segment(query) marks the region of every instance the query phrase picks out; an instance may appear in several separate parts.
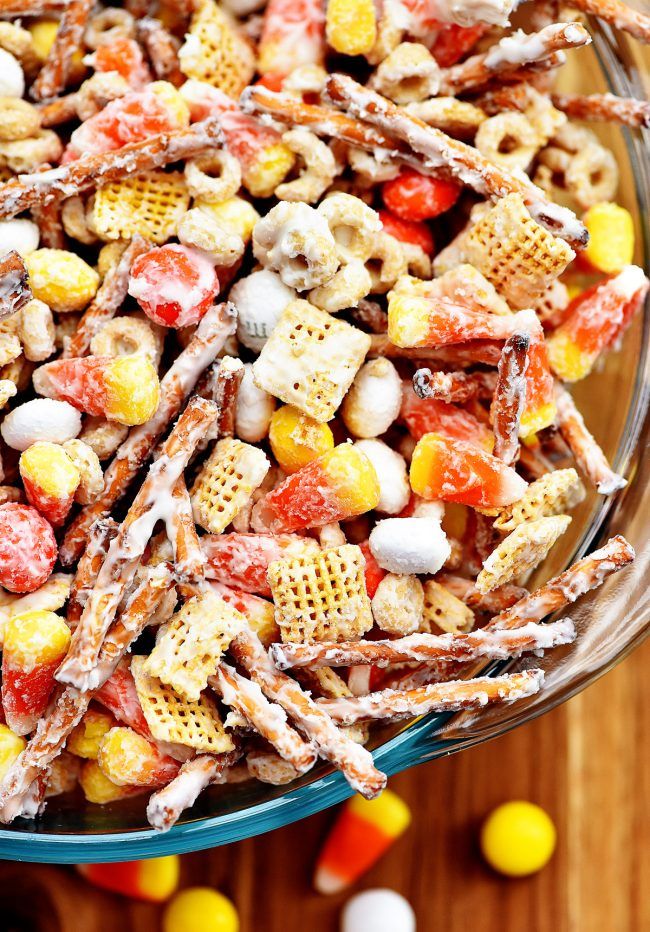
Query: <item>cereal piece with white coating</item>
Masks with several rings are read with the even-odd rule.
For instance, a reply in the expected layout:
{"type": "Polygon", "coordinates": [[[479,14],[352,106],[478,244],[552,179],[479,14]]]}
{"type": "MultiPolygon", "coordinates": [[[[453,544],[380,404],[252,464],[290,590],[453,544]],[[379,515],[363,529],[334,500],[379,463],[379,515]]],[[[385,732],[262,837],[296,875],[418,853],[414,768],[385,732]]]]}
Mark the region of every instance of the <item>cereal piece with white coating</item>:
{"type": "Polygon", "coordinates": [[[235,433],[238,438],[249,443],[259,443],[267,436],[271,420],[276,404],[275,398],[255,384],[253,376],[253,368],[251,363],[244,363],[244,375],[237,394],[235,421],[235,433]]]}
{"type": "Polygon", "coordinates": [[[178,224],[177,233],[179,240],[183,245],[200,250],[209,256],[217,265],[226,267],[231,266],[244,254],[245,244],[241,236],[221,226],[214,217],[199,208],[193,208],[185,213],[178,224]]]}
{"type": "Polygon", "coordinates": [[[521,499],[499,513],[493,525],[500,531],[511,532],[519,525],[527,521],[533,521],[539,518],[556,515],[561,515],[574,508],[584,500],[586,493],[583,485],[575,469],[569,468],[555,470],[544,475],[529,485],[521,499]]]}
{"type": "Polygon", "coordinates": [[[357,307],[360,301],[368,295],[372,286],[371,274],[360,260],[353,260],[343,265],[327,283],[309,292],[309,299],[312,304],[331,314],[349,308],[357,307]]]}
{"type": "Polygon", "coordinates": [[[52,312],[46,303],[38,299],[34,298],[23,307],[20,312],[18,327],[18,332],[25,356],[28,360],[36,362],[42,361],[53,355],[56,349],[55,340],[55,327],[52,312]]]}
{"type": "Polygon", "coordinates": [[[253,253],[264,267],[278,273],[286,286],[301,291],[309,290],[325,283],[336,273],[339,264],[335,242],[325,218],[307,204],[299,203],[281,202],[271,209],[256,225],[253,232],[253,253]]]}
{"type": "Polygon", "coordinates": [[[303,128],[299,128],[283,133],[282,143],[301,160],[302,166],[298,176],[277,186],[274,193],[280,200],[292,202],[300,201],[309,204],[315,203],[325,192],[339,172],[337,161],[331,148],[314,134],[303,128]]]}
{"type": "Polygon", "coordinates": [[[184,171],[186,184],[191,195],[195,198],[203,197],[212,202],[223,202],[235,196],[241,187],[241,167],[238,159],[226,151],[217,151],[208,155],[198,156],[186,162],[184,171]]]}
{"type": "Polygon", "coordinates": [[[372,77],[369,86],[400,105],[423,101],[437,95],[440,85],[440,69],[435,59],[425,45],[413,42],[404,42],[399,45],[380,63],[372,77]]]}
{"type": "Polygon", "coordinates": [[[212,453],[198,474],[191,491],[191,499],[195,521],[209,533],[221,533],[246,503],[255,489],[261,484],[271,464],[261,449],[235,439],[225,438],[217,443],[212,453]]]}
{"type": "Polygon", "coordinates": [[[63,444],[63,448],[79,473],[80,480],[75,493],[75,499],[79,504],[86,505],[92,502],[104,489],[104,476],[97,453],[86,443],[79,439],[70,439],[63,444]]]}
{"type": "Polygon", "coordinates": [[[471,631],[475,623],[475,617],[473,611],[464,602],[442,585],[434,580],[427,580],[424,584],[424,599],[423,620],[421,630],[430,633],[437,633],[437,629],[451,633],[461,633],[471,631]]]}
{"type": "Polygon", "coordinates": [[[488,592],[522,575],[541,563],[557,540],[566,530],[571,522],[570,515],[556,515],[541,518],[520,524],[496,547],[485,561],[475,583],[477,590],[482,593],[488,592]]]}
{"type": "Polygon", "coordinates": [[[324,199],[316,211],[326,220],[336,245],[338,257],[341,262],[349,262],[355,260],[366,262],[372,255],[375,238],[382,230],[382,225],[378,214],[358,197],[344,192],[335,192],[324,199]]]}
{"type": "Polygon", "coordinates": [[[376,510],[385,514],[397,515],[406,507],[409,501],[411,492],[407,472],[407,464],[402,456],[381,440],[375,439],[364,439],[355,442],[355,446],[367,456],[376,471],[380,489],[380,495],[376,510]]]}
{"type": "Polygon", "coordinates": [[[14,250],[24,257],[38,249],[40,238],[40,231],[38,225],[31,220],[23,218],[12,219],[0,221],[0,255],[4,255],[12,250],[14,250]]]}
{"type": "Polygon", "coordinates": [[[395,366],[389,359],[381,357],[370,360],[363,365],[357,374],[341,405],[341,415],[347,428],[354,437],[363,438],[373,438],[384,434],[398,417],[402,401],[402,382],[395,366]]]}
{"type": "Polygon", "coordinates": [[[374,621],[381,630],[394,635],[407,635],[420,630],[424,608],[424,592],[422,584],[416,575],[397,575],[389,573],[380,582],[371,603],[374,621]]]}
{"type": "Polygon", "coordinates": [[[436,574],[450,556],[451,548],[445,533],[437,521],[426,517],[389,518],[378,522],[370,533],[369,543],[372,554],[379,565],[390,573],[401,574],[436,574]]]}

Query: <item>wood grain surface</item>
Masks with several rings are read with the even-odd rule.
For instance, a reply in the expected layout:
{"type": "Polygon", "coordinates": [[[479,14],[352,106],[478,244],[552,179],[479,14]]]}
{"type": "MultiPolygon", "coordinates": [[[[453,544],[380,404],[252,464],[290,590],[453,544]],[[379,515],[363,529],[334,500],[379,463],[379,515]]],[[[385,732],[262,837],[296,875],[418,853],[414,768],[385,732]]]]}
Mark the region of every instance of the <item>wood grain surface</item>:
{"type": "MultiPolygon", "coordinates": [[[[650,647],[650,641],[596,684],[542,719],[476,749],[417,768],[393,779],[390,785],[411,804],[415,824],[356,889],[386,885],[403,893],[414,904],[420,932],[646,932],[650,927],[650,859],[649,804],[650,688],[647,675],[650,647]],[[499,802],[512,798],[530,799],[546,807],[557,823],[559,838],[557,853],[548,867],[534,878],[514,881],[500,878],[484,867],[476,848],[477,829],[483,815],[499,802]]],[[[240,912],[242,932],[336,932],[341,907],[347,896],[323,898],[310,891],[310,878],[314,859],[333,816],[329,811],[272,834],[182,859],[182,885],[212,884],[233,898],[240,912]]],[[[13,932],[160,932],[162,909],[95,890],[77,876],[74,869],[5,863],[0,863],[0,930],[13,932]]]]}

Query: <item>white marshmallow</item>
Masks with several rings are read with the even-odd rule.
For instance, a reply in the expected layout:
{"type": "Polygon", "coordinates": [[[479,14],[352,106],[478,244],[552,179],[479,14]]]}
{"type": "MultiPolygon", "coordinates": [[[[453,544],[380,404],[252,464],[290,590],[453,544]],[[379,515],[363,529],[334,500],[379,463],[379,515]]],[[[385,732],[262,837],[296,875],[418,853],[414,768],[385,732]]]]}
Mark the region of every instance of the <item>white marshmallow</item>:
{"type": "Polygon", "coordinates": [[[352,435],[361,438],[374,438],[386,432],[399,415],[402,399],[402,384],[399,374],[391,361],[384,357],[367,361],[360,369],[342,403],[341,414],[345,424],[352,435]]]}
{"type": "Polygon", "coordinates": [[[0,49],[0,97],[23,97],[25,89],[25,82],[23,70],[20,64],[16,58],[4,49],[0,49]]]}
{"type": "Polygon", "coordinates": [[[442,522],[445,512],[444,502],[440,501],[429,501],[419,498],[414,505],[412,515],[414,517],[425,517],[430,518],[438,523],[442,522]]]}
{"type": "Polygon", "coordinates": [[[416,932],[416,919],[414,911],[406,899],[394,891],[387,889],[371,889],[352,897],[345,906],[341,918],[341,932],[416,932]]]}
{"type": "Polygon", "coordinates": [[[408,518],[391,518],[378,522],[369,537],[370,550],[381,567],[392,573],[401,574],[434,574],[438,572],[450,555],[451,549],[445,534],[438,521],[425,517],[410,517],[408,518]]]}
{"type": "Polygon", "coordinates": [[[39,227],[33,222],[27,219],[13,219],[0,222],[0,256],[4,256],[13,249],[22,256],[26,256],[38,248],[40,236],[39,227]]]}
{"type": "Polygon", "coordinates": [[[407,466],[404,458],[381,440],[374,439],[358,440],[354,445],[365,453],[375,469],[379,481],[380,497],[375,510],[392,515],[397,514],[405,508],[410,498],[410,487],[407,475],[407,466]]]}
{"type": "Polygon", "coordinates": [[[0,427],[0,432],[7,445],[22,452],[37,441],[47,441],[60,444],[77,437],[81,430],[81,414],[67,402],[45,398],[38,398],[25,403],[17,407],[6,416],[0,427]]]}
{"type": "Polygon", "coordinates": [[[276,402],[274,397],[258,387],[254,382],[251,363],[246,363],[244,375],[238,391],[236,405],[235,428],[236,436],[240,439],[250,443],[258,443],[266,437],[276,402]]]}
{"type": "Polygon", "coordinates": [[[261,351],[274,328],[280,316],[288,304],[297,297],[296,292],[285,285],[277,273],[267,270],[261,270],[252,273],[236,283],[230,291],[229,298],[238,309],[238,324],[237,335],[240,342],[248,348],[256,352],[261,351]]]}

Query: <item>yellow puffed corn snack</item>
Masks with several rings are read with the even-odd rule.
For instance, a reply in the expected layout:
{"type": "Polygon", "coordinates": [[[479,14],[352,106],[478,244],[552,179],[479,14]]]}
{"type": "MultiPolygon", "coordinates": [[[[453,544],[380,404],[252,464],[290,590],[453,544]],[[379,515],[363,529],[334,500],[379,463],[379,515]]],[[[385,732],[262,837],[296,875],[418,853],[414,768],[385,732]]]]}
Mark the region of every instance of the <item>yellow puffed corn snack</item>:
{"type": "Polygon", "coordinates": [[[79,757],[91,760],[96,760],[98,755],[100,746],[105,735],[115,724],[113,716],[109,713],[98,709],[90,708],[85,714],[82,720],[72,731],[66,743],[67,750],[79,757]]]}
{"type": "Polygon", "coordinates": [[[328,0],[326,19],[326,34],[328,43],[339,53],[349,55],[363,55],[369,53],[376,41],[377,30],[375,6],[372,0],[328,0]]]}
{"type": "Polygon", "coordinates": [[[130,239],[138,233],[157,244],[165,243],[175,232],[178,224],[189,207],[190,197],[183,174],[153,171],[112,183],[96,190],[92,210],[92,225],[100,238],[106,240],[130,239]]]}
{"type": "Polygon", "coordinates": [[[28,270],[33,296],[41,300],[56,312],[71,312],[83,310],[93,299],[99,285],[99,275],[80,256],[66,250],[44,248],[36,250],[24,258],[28,270]]]}

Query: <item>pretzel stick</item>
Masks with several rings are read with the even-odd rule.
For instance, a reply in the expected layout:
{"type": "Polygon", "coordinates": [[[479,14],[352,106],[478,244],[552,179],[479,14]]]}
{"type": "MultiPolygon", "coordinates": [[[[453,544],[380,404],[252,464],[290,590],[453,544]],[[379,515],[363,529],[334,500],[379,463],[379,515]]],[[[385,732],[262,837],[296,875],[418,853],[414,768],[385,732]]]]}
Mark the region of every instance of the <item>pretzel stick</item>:
{"type": "Polygon", "coordinates": [[[204,579],[206,559],[201,549],[194,520],[190,498],[184,478],[180,477],[175,484],[172,491],[173,506],[166,518],[167,534],[172,544],[174,559],[174,578],[183,585],[187,584],[194,585],[204,579]]]}
{"type": "Polygon", "coordinates": [[[62,358],[80,357],[88,354],[91,340],[103,325],[112,318],[122,305],[127,295],[130,269],[136,258],[151,250],[151,243],[137,233],[117,261],[108,271],[92,302],[80,319],[75,332],[62,353],[62,358]]]}
{"type": "Polygon", "coordinates": [[[210,309],[203,318],[189,344],[177,358],[161,381],[160,401],[156,412],[149,422],[130,431],[105,473],[105,489],[93,503],[83,508],[66,533],[60,549],[60,560],[68,566],[79,558],[90,527],[97,519],[107,515],[119,499],[123,497],[134,478],[152,453],[158,440],[170,423],[178,414],[184,400],[192,390],[203,370],[211,364],[227,339],[236,329],[236,319],[233,304],[220,304],[210,309]]]}
{"type": "Polygon", "coordinates": [[[48,204],[115,181],[194,156],[208,148],[220,146],[224,140],[217,118],[212,117],[181,131],[153,136],[140,142],[125,146],[119,149],[95,155],[82,156],[70,163],[44,172],[20,175],[2,185],[0,200],[0,218],[6,219],[34,206],[48,204]]]}
{"type": "Polygon", "coordinates": [[[217,437],[233,437],[235,432],[235,423],[237,396],[244,374],[244,366],[240,359],[227,356],[221,360],[217,375],[215,389],[215,400],[219,409],[218,417],[213,428],[217,433],[217,437]]]}
{"type": "Polygon", "coordinates": [[[579,469],[602,495],[612,495],[627,485],[627,480],[612,470],[602,450],[586,427],[582,416],[576,407],[572,397],[564,388],[556,384],[557,422],[563,438],[569,447],[579,469]]]}
{"type": "Polygon", "coordinates": [[[518,31],[503,38],[484,53],[472,56],[461,63],[442,70],[439,94],[446,95],[462,93],[483,85],[495,78],[502,80],[507,74],[517,70],[522,66],[543,61],[556,52],[566,49],[575,48],[590,44],[592,40],[586,29],[578,23],[553,23],[543,28],[539,31],[528,34],[518,31]]]}
{"type": "Polygon", "coordinates": [[[197,443],[217,413],[216,404],[194,397],[190,402],[162,447],[160,456],[151,466],[124,519],[115,538],[111,543],[105,560],[99,572],[96,583],[73,635],[69,650],[56,674],[58,681],[84,689],[94,688],[97,684],[98,674],[95,667],[104,637],[112,622],[120,602],[133,577],[158,520],[166,520],[174,505],[171,492],[177,480],[182,474],[197,443]]]}
{"type": "Polygon", "coordinates": [[[554,467],[550,462],[538,449],[529,447],[524,444],[520,447],[519,458],[519,465],[522,466],[533,480],[539,478],[549,472],[553,471],[554,467]]]}
{"type": "Polygon", "coordinates": [[[340,732],[329,717],[296,682],[279,671],[272,663],[257,636],[248,630],[239,634],[230,645],[230,653],[260,687],[268,698],[278,703],[293,720],[296,726],[314,745],[320,756],[326,759],[342,771],[349,784],[367,798],[373,798],[385,787],[386,777],[374,767],[371,754],[363,747],[354,743],[348,736],[340,732]]]}
{"type": "Polygon", "coordinates": [[[480,593],[476,588],[473,581],[459,576],[442,573],[435,577],[437,582],[475,611],[495,614],[508,608],[529,594],[525,588],[511,584],[505,584],[486,593],[480,593]]]}
{"type": "Polygon", "coordinates": [[[125,8],[136,20],[140,19],[148,14],[152,5],[152,0],[125,0],[125,8]]]}
{"type": "Polygon", "coordinates": [[[617,28],[630,34],[642,42],[650,43],[650,16],[634,10],[620,0],[572,0],[571,6],[604,20],[617,28]]]}
{"type": "MultiPolygon", "coordinates": [[[[57,201],[47,205],[36,205],[31,210],[32,218],[39,228],[40,232],[40,246],[55,249],[64,249],[66,244],[61,218],[61,205],[57,201]]],[[[50,165],[42,170],[50,170],[50,165]]]]}
{"type": "Polygon", "coordinates": [[[27,16],[39,17],[54,13],[60,13],[64,11],[69,4],[70,0],[0,0],[0,16],[4,18],[27,16]]]}
{"type": "Polygon", "coordinates": [[[253,680],[248,680],[227,664],[221,663],[217,668],[214,676],[209,678],[208,683],[225,704],[237,711],[261,736],[271,744],[283,759],[289,761],[300,775],[311,769],[316,761],[317,756],[311,744],[303,740],[297,732],[287,721],[286,712],[277,704],[268,700],[259,685],[253,680]]]}
{"type": "Polygon", "coordinates": [[[74,53],[81,48],[84,29],[94,0],[70,0],[63,11],[58,29],[48,56],[31,89],[32,99],[39,101],[56,96],[64,90],[69,77],[74,53]]]}
{"type": "Polygon", "coordinates": [[[32,299],[32,293],[28,283],[28,274],[23,260],[17,252],[12,250],[0,259],[0,320],[12,315],[32,299]]]}
{"type": "Polygon", "coordinates": [[[633,127],[650,127],[650,102],[633,98],[619,97],[608,93],[591,95],[569,94],[553,94],[551,98],[554,106],[572,118],[587,121],[610,121],[633,127]]]}
{"type": "Polygon", "coordinates": [[[385,334],[387,330],[387,314],[378,303],[372,300],[363,298],[359,300],[357,307],[350,309],[350,313],[354,320],[366,326],[371,333],[376,334],[385,334]]]}
{"type": "Polygon", "coordinates": [[[166,80],[178,87],[185,82],[185,75],[180,71],[177,40],[173,37],[158,19],[151,17],[146,17],[136,23],[136,33],[147,53],[157,79],[166,80]]]}
{"type": "Polygon", "coordinates": [[[423,634],[415,634],[392,640],[272,644],[269,651],[271,659],[279,669],[284,670],[295,667],[352,666],[359,664],[372,664],[382,667],[395,663],[426,662],[430,663],[442,660],[466,660],[482,658],[506,659],[531,650],[542,650],[569,643],[575,639],[575,628],[569,619],[541,626],[533,623],[517,629],[516,637],[500,637],[501,632],[481,629],[467,633],[423,634]]]}
{"type": "Polygon", "coordinates": [[[393,721],[434,712],[444,712],[483,707],[489,703],[518,701],[530,697],[539,691],[543,683],[544,675],[542,670],[535,669],[519,673],[495,677],[480,677],[466,681],[455,681],[428,685],[405,691],[387,689],[360,697],[317,700],[318,706],[326,711],[339,725],[350,725],[360,720],[387,719],[393,721]]]}
{"type": "Polygon", "coordinates": [[[237,750],[214,756],[210,755],[198,755],[183,764],[177,776],[150,797],[147,807],[147,818],[151,826],[161,832],[168,831],[178,820],[184,811],[192,806],[202,791],[211,784],[222,781],[225,770],[237,763],[241,756],[241,750],[237,750]]]}
{"type": "Polygon", "coordinates": [[[416,360],[430,360],[434,363],[455,366],[470,366],[481,364],[497,367],[501,357],[502,343],[495,340],[468,340],[461,344],[432,347],[400,348],[391,343],[386,334],[372,334],[371,339],[371,344],[368,354],[369,358],[384,356],[391,358],[410,358],[416,360]]]}
{"type": "Polygon", "coordinates": [[[413,389],[420,399],[432,398],[450,403],[463,404],[471,398],[492,399],[496,386],[496,377],[494,373],[479,372],[467,374],[461,371],[451,372],[437,371],[433,372],[428,368],[424,367],[417,370],[413,376],[413,389]]]}
{"type": "Polygon", "coordinates": [[[516,333],[505,342],[498,368],[498,377],[491,407],[491,414],[495,439],[493,454],[508,465],[512,465],[516,461],[519,445],[519,432],[521,416],[524,409],[526,397],[526,383],[525,376],[528,366],[528,352],[531,338],[525,333],[516,333]]]}
{"type": "Polygon", "coordinates": [[[536,220],[576,248],[584,247],[588,241],[588,232],[580,220],[568,209],[548,201],[544,192],[523,176],[515,175],[489,161],[475,149],[430,126],[375,92],[359,84],[346,75],[334,74],[327,80],[327,95],[338,106],[344,108],[406,142],[425,159],[425,168],[439,170],[481,194],[496,199],[512,193],[521,194],[531,214],[536,220]]]}
{"type": "Polygon", "coordinates": [[[38,108],[41,116],[41,126],[44,128],[51,128],[78,119],[77,104],[79,97],[78,92],[72,92],[49,101],[38,108]]]}
{"type": "Polygon", "coordinates": [[[107,552],[108,547],[112,539],[116,536],[119,525],[114,519],[108,518],[104,520],[97,520],[90,529],[87,546],[80,559],[73,579],[67,604],[66,619],[71,628],[75,627],[81,616],[83,608],[87,601],[94,586],[98,574],[107,552]]]}
{"type": "MultiPolygon", "coordinates": [[[[46,770],[62,750],[70,733],[84,715],[94,694],[93,692],[82,692],[72,686],[57,687],[48,711],[38,724],[35,734],[7,772],[0,785],[0,821],[9,822],[22,813],[25,800],[29,798],[31,785],[46,770]]],[[[104,644],[98,661],[105,678],[99,685],[109,678],[121,657],[137,637],[162,598],[168,586],[169,572],[163,565],[151,569],[129,599],[120,617],[120,626],[130,631],[130,638],[122,640],[110,632],[104,644]],[[133,623],[137,617],[138,625],[133,623]]]]}

